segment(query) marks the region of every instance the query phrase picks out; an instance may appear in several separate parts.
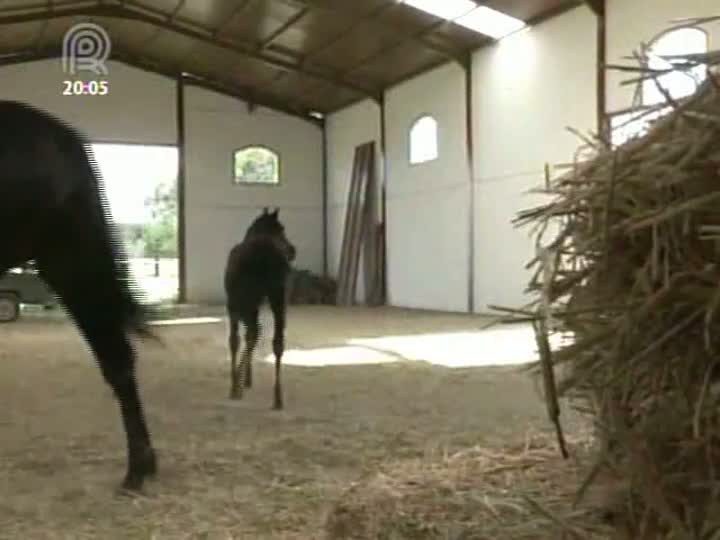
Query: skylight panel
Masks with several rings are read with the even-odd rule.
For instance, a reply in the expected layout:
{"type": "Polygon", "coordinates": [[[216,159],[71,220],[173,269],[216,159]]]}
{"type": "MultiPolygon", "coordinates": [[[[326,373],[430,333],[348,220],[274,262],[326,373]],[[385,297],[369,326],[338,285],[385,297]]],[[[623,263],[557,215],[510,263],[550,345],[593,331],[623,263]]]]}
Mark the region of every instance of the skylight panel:
{"type": "Polygon", "coordinates": [[[527,26],[523,21],[501,12],[485,6],[479,6],[475,1],[469,0],[400,0],[405,4],[435,16],[451,21],[475,32],[483,34],[495,39],[501,39],[527,26]]]}
{"type": "Polygon", "coordinates": [[[485,6],[481,6],[458,18],[454,22],[476,32],[484,34],[496,39],[500,39],[519,30],[523,29],[526,25],[523,21],[498,11],[485,6]]]}
{"type": "Polygon", "coordinates": [[[477,8],[477,4],[470,0],[404,0],[404,3],[422,11],[448,20],[452,20],[462,16],[477,8]]]}

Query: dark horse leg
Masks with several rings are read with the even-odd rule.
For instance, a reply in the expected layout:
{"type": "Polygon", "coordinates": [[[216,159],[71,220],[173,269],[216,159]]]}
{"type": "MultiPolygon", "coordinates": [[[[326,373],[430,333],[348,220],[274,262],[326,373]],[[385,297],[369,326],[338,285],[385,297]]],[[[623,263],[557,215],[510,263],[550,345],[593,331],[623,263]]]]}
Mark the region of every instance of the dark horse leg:
{"type": "Polygon", "coordinates": [[[62,123],[36,110],[16,103],[0,101],[0,115],[4,129],[0,130],[0,232],[0,267],[22,264],[30,259],[35,260],[42,276],[61,300],[94,354],[105,380],[111,387],[119,403],[127,441],[127,471],[122,487],[139,491],[145,478],[156,473],[156,459],[145,420],[135,374],[135,354],[128,337],[131,332],[140,336],[155,337],[147,327],[144,310],[133,294],[126,258],[116,240],[100,179],[85,140],[62,123]]]}
{"type": "Polygon", "coordinates": [[[241,370],[243,370],[243,382],[245,388],[252,388],[252,368],[253,354],[259,338],[259,308],[255,307],[244,319],[246,331],[245,335],[246,343],[246,349],[243,355],[242,360],[241,370]]]}
{"type": "MultiPolygon", "coordinates": [[[[77,243],[74,248],[64,247],[63,251],[46,251],[37,257],[38,266],[42,276],[58,295],[93,351],[105,380],[111,387],[119,403],[127,441],[127,472],[122,487],[132,491],[140,490],[146,477],[155,475],[157,469],[156,458],[145,419],[135,375],[135,354],[128,337],[122,313],[124,293],[118,286],[117,278],[108,268],[109,258],[93,234],[93,228],[88,225],[84,239],[88,244],[77,243]]],[[[68,234],[67,238],[73,238],[73,230],[60,227],[63,233],[68,234]]]]}
{"type": "Polygon", "coordinates": [[[238,331],[239,323],[239,318],[228,309],[229,323],[229,347],[231,359],[231,380],[230,399],[241,399],[242,395],[242,389],[239,383],[237,364],[237,353],[239,348],[240,342],[238,331]]]}
{"type": "Polygon", "coordinates": [[[275,373],[274,392],[273,409],[280,410],[284,408],[281,378],[281,363],[285,345],[284,339],[286,320],[286,299],[284,286],[280,286],[271,292],[269,299],[270,307],[273,313],[274,321],[273,351],[275,358],[275,373]]]}

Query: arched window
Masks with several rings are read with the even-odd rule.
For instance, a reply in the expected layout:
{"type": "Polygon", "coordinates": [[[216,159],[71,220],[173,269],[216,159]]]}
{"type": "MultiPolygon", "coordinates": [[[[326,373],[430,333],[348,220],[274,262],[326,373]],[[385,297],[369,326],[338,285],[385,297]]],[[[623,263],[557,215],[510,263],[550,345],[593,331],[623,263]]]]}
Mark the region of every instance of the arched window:
{"type": "MultiPolygon", "coordinates": [[[[668,70],[674,68],[673,59],[663,58],[665,56],[695,54],[703,54],[708,52],[708,37],[705,31],[691,26],[670,31],[663,34],[652,43],[647,52],[647,67],[654,70],[668,70]]],[[[668,93],[673,99],[679,99],[693,94],[706,76],[706,68],[703,64],[689,70],[677,70],[657,77],[657,81],[668,93]]],[[[642,82],[642,105],[649,106],[665,102],[665,97],[653,79],[649,79],[642,82]]]]}
{"type": "Polygon", "coordinates": [[[432,116],[424,115],[415,121],[410,129],[409,137],[410,159],[410,164],[417,164],[433,160],[438,157],[438,145],[437,122],[432,116]]]}
{"type": "Polygon", "coordinates": [[[610,115],[611,139],[612,146],[619,146],[631,140],[645,135],[649,130],[653,122],[672,111],[673,107],[669,104],[668,106],[652,110],[642,109],[614,115],[610,115]]]}
{"type": "Polygon", "coordinates": [[[233,176],[234,184],[255,184],[270,185],[279,184],[279,176],[280,162],[279,155],[275,152],[265,147],[256,145],[247,147],[234,151],[233,176]]]}
{"type": "MultiPolygon", "coordinates": [[[[668,101],[658,86],[658,82],[675,101],[693,94],[706,77],[706,65],[700,65],[691,69],[677,69],[657,77],[657,83],[652,79],[644,80],[638,88],[640,95],[636,97],[635,103],[639,108],[626,113],[611,115],[612,145],[617,146],[646,133],[652,123],[672,110],[671,105],[647,111],[651,107],[668,101]]],[[[708,51],[708,38],[705,31],[692,27],[685,27],[669,31],[662,34],[652,42],[646,53],[646,66],[653,70],[670,70],[674,68],[673,59],[664,57],[676,55],[703,54],[708,51]]]]}

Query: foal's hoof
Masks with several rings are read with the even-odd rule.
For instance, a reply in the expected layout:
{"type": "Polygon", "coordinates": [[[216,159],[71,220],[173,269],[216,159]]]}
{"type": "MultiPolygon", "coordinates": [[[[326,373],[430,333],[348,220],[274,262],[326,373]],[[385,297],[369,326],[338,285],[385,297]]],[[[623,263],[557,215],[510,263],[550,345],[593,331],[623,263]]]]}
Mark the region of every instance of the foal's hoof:
{"type": "Polygon", "coordinates": [[[273,403],[273,405],[272,409],[275,410],[283,410],[284,408],[283,402],[281,401],[277,401],[273,403]]]}
{"type": "Polygon", "coordinates": [[[241,400],[243,396],[243,392],[238,389],[231,389],[230,393],[229,394],[229,399],[234,400],[241,400]]]}

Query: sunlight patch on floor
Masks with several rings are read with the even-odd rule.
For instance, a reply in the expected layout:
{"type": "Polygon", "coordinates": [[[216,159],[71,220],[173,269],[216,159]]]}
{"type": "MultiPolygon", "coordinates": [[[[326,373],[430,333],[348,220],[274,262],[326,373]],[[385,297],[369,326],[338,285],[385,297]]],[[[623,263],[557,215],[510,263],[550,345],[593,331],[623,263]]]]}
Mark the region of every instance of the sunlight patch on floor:
{"type": "Polygon", "coordinates": [[[190,324],[200,324],[215,323],[222,322],[223,319],[215,317],[189,317],[187,318],[168,319],[162,320],[152,321],[148,324],[158,326],[179,325],[190,324]]]}
{"type": "MultiPolygon", "coordinates": [[[[514,325],[510,327],[501,327],[470,332],[461,332],[417,335],[405,335],[351,339],[347,341],[348,346],[304,350],[292,349],[286,351],[282,362],[291,365],[312,366],[349,365],[386,363],[401,361],[426,361],[432,364],[452,368],[490,366],[521,365],[536,361],[538,357],[536,343],[531,325],[514,325]]],[[[551,338],[551,348],[558,348],[563,342],[563,336],[556,335],[551,338]]],[[[275,361],[271,353],[264,359],[269,362],[275,361]]]]}
{"type": "MultiPolygon", "coordinates": [[[[283,364],[310,367],[334,366],[343,365],[369,365],[395,362],[399,359],[386,353],[375,351],[364,347],[350,346],[332,347],[303,350],[299,349],[292,349],[286,350],[283,356],[283,364]]],[[[265,362],[274,362],[274,356],[270,354],[265,357],[265,362]]]]}

